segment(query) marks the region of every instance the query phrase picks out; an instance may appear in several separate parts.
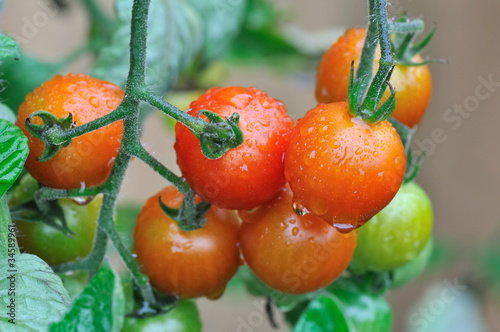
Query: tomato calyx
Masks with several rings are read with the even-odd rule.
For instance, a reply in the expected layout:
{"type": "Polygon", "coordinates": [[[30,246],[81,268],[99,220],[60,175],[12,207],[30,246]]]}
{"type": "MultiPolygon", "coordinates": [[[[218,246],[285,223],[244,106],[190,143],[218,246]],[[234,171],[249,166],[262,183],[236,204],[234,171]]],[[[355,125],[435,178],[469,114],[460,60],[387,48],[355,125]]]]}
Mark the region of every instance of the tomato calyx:
{"type": "Polygon", "coordinates": [[[75,234],[68,226],[64,213],[62,209],[57,202],[57,200],[49,201],[45,202],[46,211],[41,211],[35,200],[32,200],[15,206],[10,209],[11,213],[11,219],[16,220],[35,223],[41,222],[54,228],[61,232],[67,237],[72,238],[75,234]]]}
{"type": "Polygon", "coordinates": [[[200,133],[193,132],[200,141],[202,151],[205,156],[210,159],[217,159],[221,157],[230,149],[235,148],[242,144],[244,140],[242,131],[239,127],[239,113],[234,113],[230,116],[225,118],[225,120],[217,114],[208,110],[202,110],[197,114],[199,119],[201,114],[208,118],[209,122],[200,133]]]}
{"type": "Polygon", "coordinates": [[[413,133],[412,129],[395,119],[391,117],[388,120],[396,130],[398,133],[405,149],[406,159],[406,168],[403,183],[404,184],[411,182],[415,179],[418,174],[421,165],[425,156],[424,153],[417,155],[416,156],[410,148],[413,133]]]}
{"type": "Polygon", "coordinates": [[[404,25],[410,25],[415,21],[408,21],[405,13],[395,22],[393,27],[401,26],[401,28],[393,28],[394,38],[391,39],[391,47],[393,51],[396,62],[405,66],[420,66],[436,62],[444,62],[441,60],[427,59],[427,60],[416,62],[412,59],[416,56],[420,54],[427,46],[434,36],[436,30],[436,26],[434,26],[430,33],[426,36],[418,43],[414,43],[415,40],[420,33],[422,33],[424,26],[423,22],[419,20],[414,20],[420,22],[418,29],[404,29],[404,25]]]}
{"type": "Polygon", "coordinates": [[[42,156],[36,156],[36,161],[44,162],[50,160],[58,153],[61,148],[69,146],[72,142],[72,139],[65,139],[61,137],[63,133],[75,127],[75,123],[72,115],[70,112],[66,118],[59,118],[48,112],[41,110],[34,112],[25,120],[25,125],[27,129],[32,135],[45,143],[45,149],[42,156]],[[42,125],[35,125],[32,121],[35,116],[43,120],[44,124],[42,125]]]}
{"type": "Polygon", "coordinates": [[[196,204],[194,191],[190,190],[185,194],[180,208],[174,208],[170,207],[163,202],[160,195],[158,199],[160,207],[164,214],[177,222],[179,228],[183,231],[192,231],[204,227],[206,223],[206,218],[205,216],[211,205],[209,202],[203,202],[196,204]]]}

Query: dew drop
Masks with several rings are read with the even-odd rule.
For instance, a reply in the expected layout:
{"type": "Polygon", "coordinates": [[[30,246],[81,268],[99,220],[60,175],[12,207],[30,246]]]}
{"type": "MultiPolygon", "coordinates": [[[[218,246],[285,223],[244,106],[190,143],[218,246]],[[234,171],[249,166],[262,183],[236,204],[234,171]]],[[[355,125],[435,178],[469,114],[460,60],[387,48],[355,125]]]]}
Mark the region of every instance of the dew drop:
{"type": "Polygon", "coordinates": [[[76,89],[76,85],[74,84],[70,84],[69,86],[68,84],[67,91],[69,91],[67,92],[74,93],[76,89]]]}
{"type": "Polygon", "coordinates": [[[266,109],[269,109],[271,105],[270,105],[269,101],[265,100],[262,102],[262,106],[266,109]]]}
{"type": "Polygon", "coordinates": [[[78,94],[82,97],[82,98],[87,99],[88,94],[86,93],[88,92],[82,91],[78,94]]]}
{"type": "Polygon", "coordinates": [[[113,110],[115,107],[115,105],[112,100],[107,100],[106,103],[107,107],[111,110],[113,110]]]}
{"type": "Polygon", "coordinates": [[[340,148],[341,145],[339,141],[335,139],[332,139],[329,144],[330,144],[331,147],[335,149],[340,148]]]}
{"type": "Polygon", "coordinates": [[[310,212],[304,206],[299,203],[294,202],[293,204],[293,208],[296,213],[300,216],[303,216],[310,212]]]}
{"type": "Polygon", "coordinates": [[[89,204],[93,199],[95,197],[76,197],[71,200],[76,204],[82,206],[89,204]]]}
{"type": "Polygon", "coordinates": [[[333,223],[332,227],[333,226],[338,232],[345,234],[349,233],[355,229],[355,225],[348,223],[333,223]]]}
{"type": "Polygon", "coordinates": [[[357,155],[361,155],[363,153],[363,149],[360,147],[359,147],[355,150],[355,154],[357,155]]]}
{"type": "Polygon", "coordinates": [[[292,231],[292,235],[295,236],[297,236],[299,233],[299,228],[295,227],[293,227],[292,231]]]}
{"type": "Polygon", "coordinates": [[[89,102],[93,107],[98,108],[100,106],[100,102],[99,102],[98,98],[94,97],[90,97],[89,102]]]}

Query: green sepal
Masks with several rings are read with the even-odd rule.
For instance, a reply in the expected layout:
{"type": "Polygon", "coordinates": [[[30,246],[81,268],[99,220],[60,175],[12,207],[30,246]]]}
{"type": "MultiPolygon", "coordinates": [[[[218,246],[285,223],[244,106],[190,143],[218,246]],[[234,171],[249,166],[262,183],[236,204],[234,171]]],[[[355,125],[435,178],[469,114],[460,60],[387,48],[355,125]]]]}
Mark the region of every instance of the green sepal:
{"type": "Polygon", "coordinates": [[[209,122],[204,128],[201,133],[195,133],[199,140],[202,151],[207,158],[212,159],[217,159],[224,155],[229,149],[235,148],[243,143],[243,134],[239,126],[239,113],[233,113],[230,117],[226,117],[225,120],[216,113],[206,110],[200,110],[197,116],[203,115],[208,118],[209,122]]]}
{"type": "Polygon", "coordinates": [[[391,94],[389,97],[379,109],[371,116],[366,119],[367,122],[374,123],[380,122],[385,120],[390,117],[394,109],[396,104],[395,101],[395,95],[396,91],[389,82],[388,80],[387,82],[386,82],[389,87],[391,94]]]}
{"type": "Polygon", "coordinates": [[[34,137],[39,139],[45,143],[45,148],[42,156],[36,156],[37,161],[41,162],[45,162],[53,158],[61,148],[66,147],[72,143],[72,139],[66,140],[60,138],[63,133],[69,129],[74,128],[75,124],[71,113],[70,112],[66,118],[58,118],[52,114],[43,110],[39,110],[31,114],[25,121],[25,125],[27,129],[34,137]],[[34,117],[38,117],[42,119],[44,123],[43,125],[36,125],[31,122],[34,117]]]}
{"type": "Polygon", "coordinates": [[[46,202],[47,206],[47,213],[41,212],[34,200],[33,200],[15,206],[10,209],[11,220],[16,220],[35,223],[42,222],[63,233],[66,237],[72,238],[75,234],[68,226],[64,213],[62,209],[57,202],[57,200],[46,202]]]}
{"type": "Polygon", "coordinates": [[[358,105],[362,97],[360,93],[361,89],[367,81],[368,76],[364,76],[355,81],[354,76],[354,61],[351,61],[351,67],[350,76],[348,90],[348,97],[349,109],[352,116],[355,117],[361,116],[358,109],[358,105]]]}
{"type": "Polygon", "coordinates": [[[162,210],[166,215],[177,222],[179,228],[183,231],[190,231],[198,229],[204,227],[206,223],[206,219],[205,215],[210,207],[210,203],[206,202],[202,202],[198,204],[196,204],[194,213],[189,207],[189,198],[184,198],[183,202],[180,208],[176,209],[168,206],[161,200],[161,197],[159,197],[159,203],[162,210]]]}
{"type": "Polygon", "coordinates": [[[421,165],[425,156],[423,153],[415,157],[413,152],[410,149],[407,153],[406,158],[406,168],[403,183],[404,184],[411,182],[415,179],[418,174],[421,165]]]}

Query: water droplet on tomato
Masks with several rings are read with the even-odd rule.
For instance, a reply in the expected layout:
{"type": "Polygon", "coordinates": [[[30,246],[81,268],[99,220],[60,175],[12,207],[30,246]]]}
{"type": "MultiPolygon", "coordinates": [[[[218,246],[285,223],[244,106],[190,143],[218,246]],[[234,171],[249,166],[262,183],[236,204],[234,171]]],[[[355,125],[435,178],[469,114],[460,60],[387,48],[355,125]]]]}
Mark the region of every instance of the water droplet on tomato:
{"type": "Polygon", "coordinates": [[[91,98],[90,96],[89,102],[93,107],[98,108],[100,105],[99,99],[93,96],[91,98]]]}
{"type": "Polygon", "coordinates": [[[352,232],[356,228],[355,225],[348,223],[333,223],[332,227],[333,226],[338,232],[345,234],[352,232]]]}
{"type": "Polygon", "coordinates": [[[297,236],[299,233],[299,228],[295,227],[293,227],[292,231],[292,235],[295,236],[297,236]]]}
{"type": "Polygon", "coordinates": [[[78,94],[82,97],[82,98],[87,99],[88,94],[86,93],[88,92],[82,91],[78,94]]]}
{"type": "Polygon", "coordinates": [[[69,86],[68,84],[67,91],[69,91],[67,92],[74,93],[76,89],[76,85],[74,84],[70,84],[69,86]]]}
{"type": "Polygon", "coordinates": [[[299,203],[293,202],[293,208],[294,210],[299,216],[303,216],[310,212],[308,210],[308,209],[301,204],[299,203]]]}
{"type": "Polygon", "coordinates": [[[72,201],[76,204],[82,206],[89,204],[93,199],[95,197],[91,196],[93,197],[78,197],[72,198],[72,201]]]}
{"type": "Polygon", "coordinates": [[[357,155],[361,155],[363,153],[363,149],[360,147],[359,147],[355,150],[355,154],[357,155]]]}
{"type": "Polygon", "coordinates": [[[330,142],[330,146],[335,149],[340,148],[341,144],[340,143],[337,139],[332,139],[330,142]]]}

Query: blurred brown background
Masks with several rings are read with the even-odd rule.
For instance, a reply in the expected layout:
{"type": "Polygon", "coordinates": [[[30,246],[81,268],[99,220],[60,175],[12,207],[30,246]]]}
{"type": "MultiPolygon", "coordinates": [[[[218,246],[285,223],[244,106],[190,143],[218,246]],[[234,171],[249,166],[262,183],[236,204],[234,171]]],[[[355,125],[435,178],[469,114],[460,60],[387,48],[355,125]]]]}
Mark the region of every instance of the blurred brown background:
{"type": "MultiPolygon", "coordinates": [[[[500,47],[498,42],[500,29],[500,2],[496,0],[400,0],[393,0],[389,13],[400,14],[403,7],[411,16],[424,18],[428,31],[433,23],[437,23],[438,30],[425,55],[448,60],[448,64],[431,64],[434,88],[432,100],[414,141],[415,148],[429,143],[434,129],[439,128],[445,132],[445,142],[434,142],[423,165],[418,181],[431,197],[435,211],[435,238],[445,237],[460,243],[460,255],[466,260],[475,247],[498,232],[500,217],[500,150],[497,143],[500,136],[498,128],[500,97],[500,47]],[[476,91],[485,79],[493,82],[487,88],[490,94],[482,100],[475,97],[476,91]],[[460,106],[465,110],[458,114],[461,123],[446,120],[444,113],[460,106]]],[[[47,59],[59,58],[70,53],[82,43],[88,28],[84,10],[75,0],[68,9],[55,15],[22,46],[24,50],[47,59]]],[[[290,11],[293,23],[308,31],[335,27],[362,26],[366,24],[366,0],[317,0],[311,1],[281,0],[276,2],[290,11]]],[[[238,69],[231,71],[227,85],[255,86],[284,101],[295,119],[314,106],[314,77],[297,77],[278,75],[265,69],[254,70],[238,69]]],[[[229,294],[217,302],[200,301],[200,309],[206,331],[247,331],[241,325],[241,320],[256,319],[251,331],[269,331],[273,329],[262,319],[261,308],[248,299],[229,294]]],[[[394,331],[402,331],[407,323],[412,304],[427,284],[457,277],[461,267],[449,271],[428,276],[400,290],[394,291],[389,297],[394,310],[394,331]]],[[[122,194],[122,201],[142,202],[165,185],[165,181],[137,160],[130,169],[122,194]]],[[[6,0],[5,10],[0,17],[0,30],[5,33],[21,35],[23,26],[43,5],[44,0],[6,0]]],[[[157,117],[153,116],[147,122],[143,141],[155,156],[172,168],[176,169],[172,146],[173,140],[157,117]]],[[[496,315],[493,309],[483,313],[493,324],[496,315]]],[[[87,62],[83,60],[73,70],[84,70],[87,62]]],[[[103,4],[111,11],[111,0],[102,0],[103,4]]]]}

